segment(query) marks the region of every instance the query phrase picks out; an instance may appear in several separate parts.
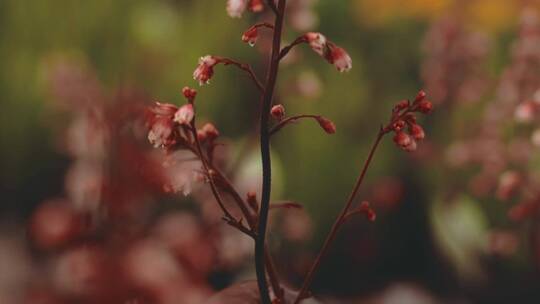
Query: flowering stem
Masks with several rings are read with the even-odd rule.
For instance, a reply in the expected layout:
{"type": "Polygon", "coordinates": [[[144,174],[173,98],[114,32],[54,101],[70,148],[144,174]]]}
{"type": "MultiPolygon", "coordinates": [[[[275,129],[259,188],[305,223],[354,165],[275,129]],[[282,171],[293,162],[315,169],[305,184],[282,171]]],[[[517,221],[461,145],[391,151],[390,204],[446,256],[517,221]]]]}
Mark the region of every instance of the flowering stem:
{"type": "Polygon", "coordinates": [[[316,272],[322,260],[326,255],[331,244],[335,238],[339,229],[345,221],[355,198],[362,183],[378,146],[384,135],[389,133],[382,128],[379,131],[376,139],[363,166],[362,170],[345,205],[337,219],[335,221],[325,241],[321,250],[315,260],[312,266],[308,272],[300,290],[294,302],[296,304],[308,296],[308,290],[316,272]]]}
{"type": "Polygon", "coordinates": [[[270,136],[274,135],[276,133],[282,129],[284,127],[290,123],[294,122],[297,120],[304,118],[311,118],[316,120],[320,117],[319,115],[315,115],[303,114],[304,115],[300,115],[289,117],[281,121],[273,127],[270,131],[270,136]]]}
{"type": "Polygon", "coordinates": [[[213,179],[213,170],[210,170],[209,166],[206,159],[203,154],[201,145],[197,135],[197,132],[195,122],[195,115],[190,124],[190,129],[194,138],[195,143],[197,152],[201,161],[204,170],[209,182],[211,190],[218,203],[224,214],[223,219],[230,225],[236,228],[250,236],[255,238],[255,234],[251,230],[246,227],[239,221],[235,219],[225,206],[213,179]]]}
{"type": "Polygon", "coordinates": [[[260,140],[262,164],[262,192],[257,237],[255,243],[255,264],[257,277],[257,281],[262,304],[271,304],[266,277],[265,262],[266,233],[270,201],[271,187],[271,170],[270,139],[269,124],[272,101],[277,78],[279,63],[279,54],[281,46],[281,40],[286,2],[286,0],[279,0],[276,12],[276,16],[274,24],[273,42],[269,68],[267,75],[267,80],[262,100],[262,106],[260,122],[260,140]]]}

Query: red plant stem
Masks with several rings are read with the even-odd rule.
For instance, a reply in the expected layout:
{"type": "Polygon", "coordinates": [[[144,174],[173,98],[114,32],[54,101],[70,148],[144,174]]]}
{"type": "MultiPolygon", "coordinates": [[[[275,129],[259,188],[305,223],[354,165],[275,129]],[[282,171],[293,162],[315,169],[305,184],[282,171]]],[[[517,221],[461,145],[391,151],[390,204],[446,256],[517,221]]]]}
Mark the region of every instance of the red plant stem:
{"type": "Polygon", "coordinates": [[[255,264],[258,286],[262,304],[271,304],[266,278],[265,261],[266,234],[271,192],[271,169],[270,140],[269,123],[271,106],[278,73],[279,61],[279,54],[281,46],[281,40],[285,10],[286,0],[279,0],[274,25],[272,50],[266,84],[262,100],[262,105],[260,123],[260,139],[262,166],[262,190],[257,237],[255,241],[255,264]]]}
{"type": "Polygon", "coordinates": [[[288,124],[300,119],[305,118],[311,118],[316,120],[321,116],[317,115],[314,115],[304,114],[302,115],[298,115],[286,118],[281,121],[273,127],[270,131],[270,136],[274,135],[276,133],[288,124]]]}
{"type": "Polygon", "coordinates": [[[331,244],[335,238],[339,229],[345,221],[346,217],[353,202],[363,181],[376,150],[382,138],[387,132],[382,128],[381,128],[364,164],[361,172],[345,205],[340,214],[334,223],[326,239],[322,248],[306,276],[296,299],[294,303],[297,304],[307,296],[307,293],[311,283],[322,260],[326,255],[331,244]]]}
{"type": "Polygon", "coordinates": [[[291,50],[293,48],[297,45],[303,43],[307,42],[306,38],[304,36],[300,36],[302,37],[299,37],[289,45],[283,48],[280,52],[279,58],[280,60],[284,58],[291,50]]]}

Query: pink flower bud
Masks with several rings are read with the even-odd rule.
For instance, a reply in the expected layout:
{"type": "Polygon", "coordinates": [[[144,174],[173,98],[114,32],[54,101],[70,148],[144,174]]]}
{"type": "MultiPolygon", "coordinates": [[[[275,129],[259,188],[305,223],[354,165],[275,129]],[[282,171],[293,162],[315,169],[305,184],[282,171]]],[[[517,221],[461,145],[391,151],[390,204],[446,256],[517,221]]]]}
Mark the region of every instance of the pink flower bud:
{"type": "Polygon", "coordinates": [[[401,100],[401,101],[397,103],[394,107],[394,111],[398,112],[403,110],[409,107],[409,101],[407,100],[401,100]]]}
{"type": "Polygon", "coordinates": [[[431,112],[433,107],[432,103],[426,100],[423,100],[419,102],[418,107],[418,111],[420,111],[422,113],[426,114],[431,112]]]}
{"type": "Polygon", "coordinates": [[[273,118],[279,121],[280,119],[281,121],[285,114],[285,108],[280,104],[273,106],[271,110],[271,114],[273,118]]]}
{"type": "Polygon", "coordinates": [[[404,132],[397,132],[394,137],[393,139],[396,144],[397,145],[404,150],[410,152],[415,151],[417,148],[417,142],[409,135],[404,132]]]}
{"type": "Polygon", "coordinates": [[[196,90],[186,86],[182,89],[182,93],[187,100],[191,102],[194,100],[197,94],[197,92],[196,90]]]}
{"type": "Polygon", "coordinates": [[[360,204],[359,209],[359,211],[364,214],[369,221],[374,222],[376,219],[376,214],[374,210],[370,207],[370,203],[368,201],[364,201],[360,204]]]}
{"type": "Polygon", "coordinates": [[[342,48],[341,47],[333,46],[327,54],[326,57],[327,60],[336,67],[339,72],[345,72],[349,71],[352,67],[352,60],[348,53],[342,48]]]}
{"type": "Polygon", "coordinates": [[[206,123],[201,129],[201,130],[204,134],[205,138],[208,139],[212,140],[220,136],[219,132],[215,126],[211,123],[206,123]]]}
{"type": "Polygon", "coordinates": [[[226,9],[229,16],[233,18],[240,18],[246,9],[248,4],[248,0],[228,0],[227,2],[226,9]]]}
{"type": "Polygon", "coordinates": [[[167,147],[174,144],[174,140],[172,136],[173,134],[173,123],[171,119],[163,117],[159,117],[153,124],[148,134],[148,138],[149,142],[157,148],[162,147],[167,147]]]}
{"type": "Polygon", "coordinates": [[[179,110],[175,113],[174,120],[174,121],[182,125],[190,125],[194,117],[194,109],[192,104],[186,104],[179,108],[179,110]]]}
{"type": "Polygon", "coordinates": [[[214,73],[213,68],[218,62],[213,56],[208,55],[203,57],[199,58],[199,63],[193,74],[193,78],[198,81],[200,85],[208,84],[210,80],[214,73]]]}
{"type": "Polygon", "coordinates": [[[247,31],[243,33],[242,37],[242,41],[249,44],[249,45],[253,47],[255,45],[258,38],[258,31],[257,27],[252,27],[247,30],[247,31]]]}
{"type": "Polygon", "coordinates": [[[411,126],[410,124],[409,131],[410,135],[416,140],[421,140],[425,138],[425,133],[423,129],[420,125],[416,124],[412,124],[411,126]]]}
{"type": "Polygon", "coordinates": [[[396,121],[392,126],[392,129],[397,132],[402,131],[406,124],[405,121],[401,120],[396,121]]]}
{"type": "Polygon", "coordinates": [[[425,91],[421,90],[420,90],[417,95],[415,99],[415,102],[419,102],[425,99],[427,95],[425,91]]]}
{"type": "Polygon", "coordinates": [[[325,36],[323,34],[315,32],[309,32],[304,35],[304,37],[314,51],[321,56],[325,56],[327,44],[327,40],[325,36]]]}
{"type": "Polygon", "coordinates": [[[263,11],[264,7],[262,0],[251,0],[249,5],[249,9],[253,12],[259,12],[263,11]]]}
{"type": "Polygon", "coordinates": [[[404,132],[396,132],[396,133],[393,139],[396,145],[401,146],[399,147],[403,148],[411,144],[412,140],[412,139],[409,135],[404,132]]]}
{"type": "Polygon", "coordinates": [[[327,134],[334,134],[336,131],[336,127],[334,123],[330,120],[320,116],[319,116],[316,118],[321,127],[322,127],[327,134]]]}

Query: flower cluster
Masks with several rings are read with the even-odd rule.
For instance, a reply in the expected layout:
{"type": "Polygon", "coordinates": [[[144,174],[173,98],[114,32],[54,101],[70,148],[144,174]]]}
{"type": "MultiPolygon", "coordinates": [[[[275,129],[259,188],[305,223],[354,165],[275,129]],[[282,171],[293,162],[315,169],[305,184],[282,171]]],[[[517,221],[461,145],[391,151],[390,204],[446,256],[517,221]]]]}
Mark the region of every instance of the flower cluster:
{"type": "Polygon", "coordinates": [[[426,94],[424,91],[420,91],[412,103],[408,100],[401,101],[396,105],[394,106],[392,114],[391,123],[383,130],[387,132],[392,131],[395,133],[393,139],[394,143],[405,151],[415,151],[417,148],[417,142],[423,140],[425,136],[425,133],[422,127],[418,124],[414,113],[420,113],[427,114],[431,112],[433,106],[431,102],[426,99],[426,94]]]}

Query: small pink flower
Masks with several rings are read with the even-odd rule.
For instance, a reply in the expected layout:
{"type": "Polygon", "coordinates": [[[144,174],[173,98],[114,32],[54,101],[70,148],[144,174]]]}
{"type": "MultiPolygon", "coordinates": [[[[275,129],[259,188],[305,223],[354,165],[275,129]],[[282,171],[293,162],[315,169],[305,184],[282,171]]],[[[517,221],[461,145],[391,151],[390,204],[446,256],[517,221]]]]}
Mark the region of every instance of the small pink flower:
{"type": "Polygon", "coordinates": [[[227,3],[226,9],[229,16],[233,18],[240,18],[246,9],[248,4],[248,0],[228,0],[227,3]]]}
{"type": "Polygon", "coordinates": [[[280,104],[279,104],[272,107],[271,112],[272,117],[279,121],[280,119],[281,121],[285,114],[285,108],[280,104]]]}
{"type": "Polygon", "coordinates": [[[324,57],[326,52],[325,51],[327,47],[327,41],[326,37],[322,34],[317,32],[309,32],[304,35],[304,37],[309,44],[312,49],[319,55],[324,57]]]}
{"type": "Polygon", "coordinates": [[[260,12],[264,10],[264,6],[262,0],[251,0],[249,5],[249,9],[253,12],[260,12]]]}
{"type": "Polygon", "coordinates": [[[173,123],[171,119],[163,117],[159,117],[153,124],[148,134],[148,138],[149,142],[157,148],[162,147],[168,147],[174,143],[173,134],[173,123]]]}
{"type": "Polygon", "coordinates": [[[375,211],[371,208],[370,203],[367,201],[363,201],[360,205],[358,209],[362,214],[364,214],[369,221],[374,222],[376,219],[376,215],[375,211]]]}
{"type": "Polygon", "coordinates": [[[249,44],[249,45],[253,47],[256,43],[258,38],[258,31],[257,27],[252,27],[247,30],[247,31],[243,33],[242,37],[242,41],[249,44]]]}
{"type": "Polygon", "coordinates": [[[194,117],[194,112],[193,105],[191,104],[186,104],[181,107],[178,110],[175,114],[174,119],[174,121],[182,125],[189,125],[192,121],[194,117]]]}
{"type": "Polygon", "coordinates": [[[336,131],[336,127],[334,123],[330,120],[320,116],[316,118],[316,119],[325,132],[329,134],[334,134],[336,131]]]}
{"type": "Polygon", "coordinates": [[[328,48],[330,49],[325,58],[332,64],[336,67],[339,72],[345,72],[349,71],[352,67],[352,60],[348,53],[342,48],[341,47],[333,46],[333,45],[328,48]]]}
{"type": "Polygon", "coordinates": [[[199,58],[199,63],[196,69],[193,74],[193,78],[198,81],[200,85],[208,84],[210,80],[214,73],[213,67],[218,63],[218,60],[212,56],[208,55],[203,57],[199,58]]]}

